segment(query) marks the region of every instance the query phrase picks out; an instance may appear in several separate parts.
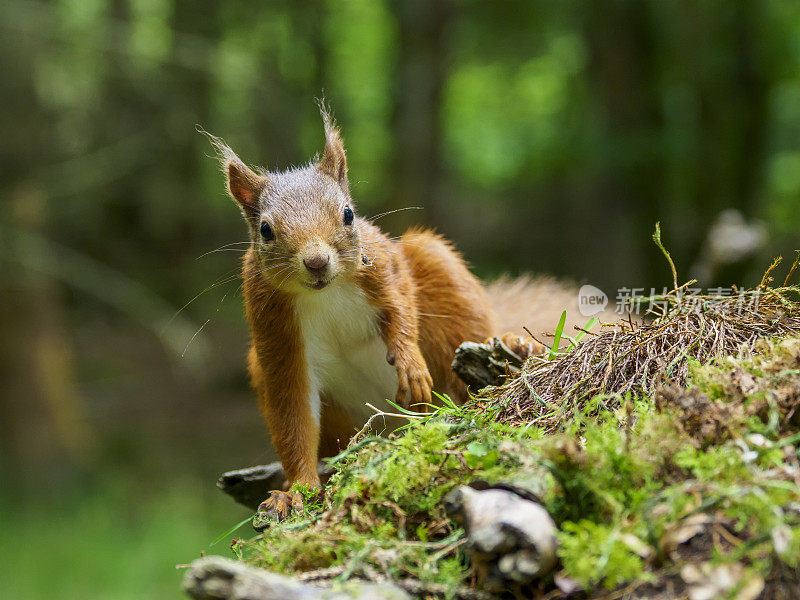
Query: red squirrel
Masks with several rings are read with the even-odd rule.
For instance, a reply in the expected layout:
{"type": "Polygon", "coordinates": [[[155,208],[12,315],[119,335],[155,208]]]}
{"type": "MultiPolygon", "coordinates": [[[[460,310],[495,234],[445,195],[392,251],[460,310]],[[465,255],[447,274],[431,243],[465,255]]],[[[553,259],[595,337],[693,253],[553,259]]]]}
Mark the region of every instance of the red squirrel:
{"type": "MultiPolygon", "coordinates": [[[[467,389],[450,368],[456,348],[464,341],[482,341],[501,332],[486,290],[451,244],[432,230],[414,227],[397,240],[388,237],[370,221],[358,215],[349,187],[347,161],[340,132],[323,106],[325,145],[321,158],[303,167],[276,173],[248,168],[219,138],[211,138],[220,154],[229,193],[237,203],[249,227],[251,244],[243,259],[243,300],[252,338],[247,366],[262,412],[291,489],[294,483],[319,488],[318,458],[334,455],[372,414],[364,403],[376,404],[390,397],[403,406],[430,404],[432,389],[462,403],[467,397],[467,389]]],[[[299,494],[274,490],[260,508],[281,518],[301,501],[299,494]]],[[[542,345],[512,333],[500,337],[523,356],[543,350],[542,345]]]]}

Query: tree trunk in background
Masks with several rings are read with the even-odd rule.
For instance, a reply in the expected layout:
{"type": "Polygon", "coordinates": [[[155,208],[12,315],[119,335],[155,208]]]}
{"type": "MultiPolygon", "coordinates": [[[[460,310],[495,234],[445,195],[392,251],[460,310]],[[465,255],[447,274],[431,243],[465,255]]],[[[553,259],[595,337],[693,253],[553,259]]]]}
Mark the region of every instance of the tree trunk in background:
{"type": "MultiPolygon", "coordinates": [[[[443,35],[449,15],[449,3],[445,0],[410,0],[396,2],[394,8],[399,21],[400,57],[396,102],[394,114],[395,154],[392,175],[395,187],[390,197],[389,209],[419,206],[425,207],[425,222],[440,224],[446,223],[446,215],[441,198],[441,179],[443,172],[440,151],[441,127],[440,114],[441,96],[446,70],[445,58],[446,50],[443,35]]],[[[420,222],[423,218],[410,210],[393,215],[391,221],[397,228],[420,222]]]]}
{"type": "MultiPolygon", "coordinates": [[[[64,472],[64,467],[85,466],[90,459],[94,437],[85,417],[85,412],[74,374],[71,345],[64,324],[62,293],[54,281],[36,270],[35,263],[55,259],[34,252],[26,245],[24,249],[12,239],[6,240],[9,259],[7,275],[3,279],[1,332],[0,363],[7,370],[2,379],[3,391],[0,395],[0,418],[4,451],[10,458],[8,469],[24,479],[44,476],[51,482],[54,475],[64,472]]],[[[46,213],[44,196],[35,189],[19,188],[12,198],[12,217],[15,228],[21,234],[40,234],[46,213]]]]}
{"type": "MultiPolygon", "coordinates": [[[[693,87],[698,100],[698,129],[705,133],[699,141],[696,168],[691,172],[693,197],[686,199],[691,207],[691,218],[685,220],[683,226],[687,230],[681,242],[690,261],[697,261],[711,224],[724,209],[734,208],[750,220],[760,212],[759,197],[763,172],[767,127],[767,98],[769,70],[765,62],[765,40],[759,38],[759,29],[763,21],[763,4],[756,0],[729,4],[728,10],[709,16],[690,8],[683,22],[693,25],[682,32],[690,45],[698,47],[708,39],[721,38],[719,44],[736,49],[729,66],[716,66],[713,58],[697,57],[698,66],[688,68],[688,83],[693,87]],[[715,19],[726,19],[723,27],[715,19]]],[[[745,280],[746,273],[754,263],[751,259],[726,266],[701,285],[755,285],[759,280],[745,280]]],[[[683,61],[691,65],[694,53],[688,52],[683,61]]]]}
{"type": "Polygon", "coordinates": [[[735,71],[736,82],[741,100],[740,118],[734,119],[740,126],[738,138],[734,146],[734,154],[730,172],[735,188],[730,203],[747,217],[752,217],[759,207],[758,197],[763,169],[765,144],[767,129],[767,98],[768,84],[762,39],[758,35],[758,29],[762,22],[763,4],[758,0],[745,2],[735,3],[736,15],[734,26],[734,35],[739,49],[735,71]]]}
{"type": "MultiPolygon", "coordinates": [[[[653,79],[657,74],[652,47],[654,36],[647,3],[623,2],[601,3],[595,2],[586,14],[585,35],[589,45],[590,63],[589,68],[599,100],[606,117],[611,140],[617,142],[608,149],[610,155],[604,166],[605,179],[601,181],[597,191],[595,224],[614,233],[605,237],[606,248],[600,253],[584,253],[589,260],[600,260],[610,271],[608,279],[630,287],[641,285],[642,280],[668,280],[666,266],[650,240],[653,225],[659,218],[662,177],[661,157],[656,154],[661,126],[658,87],[653,79]],[[638,252],[630,252],[630,247],[638,247],[638,252]]],[[[596,264],[595,272],[601,272],[603,266],[596,264]]]]}

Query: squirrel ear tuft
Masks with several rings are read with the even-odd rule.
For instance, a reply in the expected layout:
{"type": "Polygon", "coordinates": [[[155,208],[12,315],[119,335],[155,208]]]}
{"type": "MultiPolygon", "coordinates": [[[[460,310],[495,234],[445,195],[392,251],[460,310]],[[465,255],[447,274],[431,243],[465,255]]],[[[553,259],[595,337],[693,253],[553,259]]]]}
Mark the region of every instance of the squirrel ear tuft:
{"type": "Polygon", "coordinates": [[[228,147],[220,137],[213,136],[197,125],[197,130],[208,137],[218,154],[221,166],[226,178],[227,187],[230,194],[243,210],[249,213],[255,212],[258,207],[258,197],[268,181],[266,176],[255,172],[242,162],[229,146],[228,147]]]}
{"type": "Polygon", "coordinates": [[[320,110],[324,124],[326,141],[324,151],[319,164],[319,169],[324,173],[330,176],[338,182],[346,192],[349,192],[347,173],[347,169],[346,154],[340,133],[324,104],[320,101],[320,110]]]}
{"type": "Polygon", "coordinates": [[[227,184],[229,192],[233,198],[245,211],[252,212],[258,209],[258,199],[261,192],[266,184],[266,177],[255,172],[248,167],[234,154],[232,158],[226,158],[224,166],[227,184]]]}

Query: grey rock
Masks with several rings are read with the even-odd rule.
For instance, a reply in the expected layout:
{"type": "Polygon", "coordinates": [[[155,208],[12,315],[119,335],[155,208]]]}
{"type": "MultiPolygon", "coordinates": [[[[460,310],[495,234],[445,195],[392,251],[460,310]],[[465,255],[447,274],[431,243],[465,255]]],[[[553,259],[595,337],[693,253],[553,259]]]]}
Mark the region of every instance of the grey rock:
{"type": "Polygon", "coordinates": [[[522,358],[515,353],[498,339],[494,338],[493,343],[464,342],[457,348],[451,368],[474,392],[486,387],[500,385],[505,381],[507,373],[518,373],[523,363],[522,358]]]}
{"type": "MultiPolygon", "coordinates": [[[[277,461],[266,465],[255,466],[226,472],[221,475],[217,482],[217,487],[224,493],[228,494],[237,502],[255,511],[261,502],[266,499],[271,491],[284,489],[286,482],[286,477],[282,465],[277,461]]],[[[326,481],[332,472],[321,462],[317,467],[322,481],[326,481]]]]}
{"type": "Polygon", "coordinates": [[[451,518],[463,525],[467,533],[473,563],[482,565],[487,575],[483,583],[487,590],[502,590],[512,583],[527,583],[551,571],[555,567],[557,545],[556,526],[549,514],[541,505],[506,489],[491,489],[477,490],[467,486],[459,486],[445,498],[445,507],[451,518]]]}
{"type": "Polygon", "coordinates": [[[499,481],[490,482],[485,480],[479,479],[474,480],[469,483],[470,487],[476,490],[499,489],[512,492],[524,499],[541,504],[544,495],[546,491],[546,476],[548,472],[542,468],[538,468],[521,473],[511,478],[499,481]]]}
{"type": "Polygon", "coordinates": [[[270,464],[229,471],[221,475],[217,482],[217,487],[223,492],[229,495],[237,502],[252,509],[256,510],[261,502],[267,497],[270,491],[282,489],[286,481],[285,473],[279,461],[270,464]]]}
{"type": "Polygon", "coordinates": [[[183,581],[183,590],[195,600],[391,600],[410,600],[410,596],[403,590],[390,584],[379,584],[350,582],[337,588],[327,588],[300,582],[292,578],[247,565],[231,559],[217,556],[210,556],[193,561],[183,581]]]}

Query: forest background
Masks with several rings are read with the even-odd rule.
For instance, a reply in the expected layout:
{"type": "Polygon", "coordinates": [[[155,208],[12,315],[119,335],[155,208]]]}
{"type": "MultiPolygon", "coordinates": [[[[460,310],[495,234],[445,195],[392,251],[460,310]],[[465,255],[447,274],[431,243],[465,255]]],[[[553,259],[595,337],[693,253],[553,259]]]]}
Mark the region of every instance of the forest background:
{"type": "Polygon", "coordinates": [[[695,1],[399,0],[300,1],[70,0],[39,2],[8,0],[0,4],[0,56],[2,60],[0,262],[0,579],[9,597],[179,597],[177,564],[191,560],[247,513],[214,490],[217,473],[273,459],[244,371],[247,337],[236,270],[246,229],[225,191],[208,140],[195,131],[196,124],[225,139],[249,163],[277,169],[306,161],[323,147],[316,97],[325,96],[344,132],[356,207],[366,216],[413,207],[381,218],[377,223],[395,235],[416,222],[433,226],[454,240],[481,277],[537,271],[596,285],[614,298],[621,287],[662,288],[672,281],[649,235],[657,219],[684,279],[699,271],[702,287],[755,284],[769,258],[800,246],[800,2],[787,0],[695,1]],[[713,222],[730,208],[750,224],[754,250],[730,265],[712,261],[706,240],[713,222]]]}

